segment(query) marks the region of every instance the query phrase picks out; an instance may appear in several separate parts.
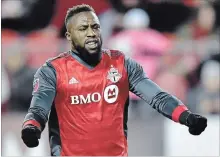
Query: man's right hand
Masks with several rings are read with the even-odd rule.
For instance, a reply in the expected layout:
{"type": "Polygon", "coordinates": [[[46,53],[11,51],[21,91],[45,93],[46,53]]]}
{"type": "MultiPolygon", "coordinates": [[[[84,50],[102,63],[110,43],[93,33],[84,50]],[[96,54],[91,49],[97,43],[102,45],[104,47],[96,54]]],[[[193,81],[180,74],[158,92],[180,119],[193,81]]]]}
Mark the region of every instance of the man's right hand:
{"type": "Polygon", "coordinates": [[[21,133],[21,137],[26,146],[30,148],[37,147],[39,145],[39,141],[41,133],[40,129],[37,127],[33,125],[27,125],[25,126],[24,126],[21,133]]]}

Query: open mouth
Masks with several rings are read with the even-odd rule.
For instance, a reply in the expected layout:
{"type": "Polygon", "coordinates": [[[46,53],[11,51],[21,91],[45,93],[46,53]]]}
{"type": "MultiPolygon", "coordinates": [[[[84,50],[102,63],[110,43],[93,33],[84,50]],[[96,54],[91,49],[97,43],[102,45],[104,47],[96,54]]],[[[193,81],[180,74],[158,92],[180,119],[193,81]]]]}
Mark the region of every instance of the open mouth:
{"type": "Polygon", "coordinates": [[[97,48],[98,46],[98,41],[96,40],[88,40],[86,43],[87,46],[92,49],[93,48],[97,48]]]}

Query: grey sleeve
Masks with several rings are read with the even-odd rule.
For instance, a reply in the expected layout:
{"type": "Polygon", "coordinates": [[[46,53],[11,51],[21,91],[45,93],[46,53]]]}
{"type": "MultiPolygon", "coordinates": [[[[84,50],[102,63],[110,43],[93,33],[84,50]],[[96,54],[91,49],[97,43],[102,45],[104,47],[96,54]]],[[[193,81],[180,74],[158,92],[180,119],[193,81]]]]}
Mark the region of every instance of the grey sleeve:
{"type": "Polygon", "coordinates": [[[32,95],[33,95],[29,109],[24,121],[25,122],[29,120],[34,120],[40,123],[42,130],[44,129],[45,125],[48,120],[48,116],[50,112],[56,93],[56,72],[52,65],[50,63],[46,63],[40,68],[39,68],[34,76],[33,86],[33,90],[32,95]]]}
{"type": "Polygon", "coordinates": [[[142,99],[160,113],[169,118],[172,119],[172,114],[173,112],[178,106],[183,104],[181,101],[174,96],[164,91],[155,83],[147,77],[141,65],[140,65],[136,62],[130,58],[126,57],[125,60],[125,67],[127,70],[129,85],[129,87],[130,91],[142,99]]]}

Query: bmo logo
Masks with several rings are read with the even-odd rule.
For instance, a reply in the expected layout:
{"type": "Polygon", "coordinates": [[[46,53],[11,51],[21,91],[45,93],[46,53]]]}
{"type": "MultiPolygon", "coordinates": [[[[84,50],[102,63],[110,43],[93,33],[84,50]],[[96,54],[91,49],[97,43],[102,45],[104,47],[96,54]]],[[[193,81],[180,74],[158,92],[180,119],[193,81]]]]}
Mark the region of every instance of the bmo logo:
{"type": "MultiPolygon", "coordinates": [[[[93,92],[95,93],[90,93],[86,95],[78,95],[70,96],[71,98],[71,104],[85,104],[97,102],[100,102],[102,98],[101,94],[98,92],[93,92]]],[[[119,92],[119,90],[117,86],[115,85],[111,85],[107,86],[104,90],[104,100],[108,103],[113,103],[117,100],[119,92]]]]}
{"type": "Polygon", "coordinates": [[[115,85],[110,85],[106,87],[104,91],[104,97],[105,101],[109,103],[113,103],[117,100],[119,92],[119,90],[117,86],[115,85]]]}
{"type": "Polygon", "coordinates": [[[83,95],[79,95],[71,96],[71,104],[85,104],[93,102],[99,102],[101,100],[101,96],[100,93],[96,92],[94,93],[90,93],[85,96],[83,95]]]}

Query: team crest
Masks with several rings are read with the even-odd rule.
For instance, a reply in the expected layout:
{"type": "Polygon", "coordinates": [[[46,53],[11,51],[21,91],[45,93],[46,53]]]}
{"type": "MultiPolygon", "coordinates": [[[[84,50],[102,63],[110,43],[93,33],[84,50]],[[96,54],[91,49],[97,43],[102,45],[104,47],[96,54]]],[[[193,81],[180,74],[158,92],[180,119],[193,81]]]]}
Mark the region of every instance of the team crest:
{"type": "Polygon", "coordinates": [[[111,64],[111,67],[109,71],[108,70],[108,74],[107,79],[108,79],[112,82],[115,83],[119,81],[122,76],[118,71],[119,70],[115,69],[111,64]]]}

